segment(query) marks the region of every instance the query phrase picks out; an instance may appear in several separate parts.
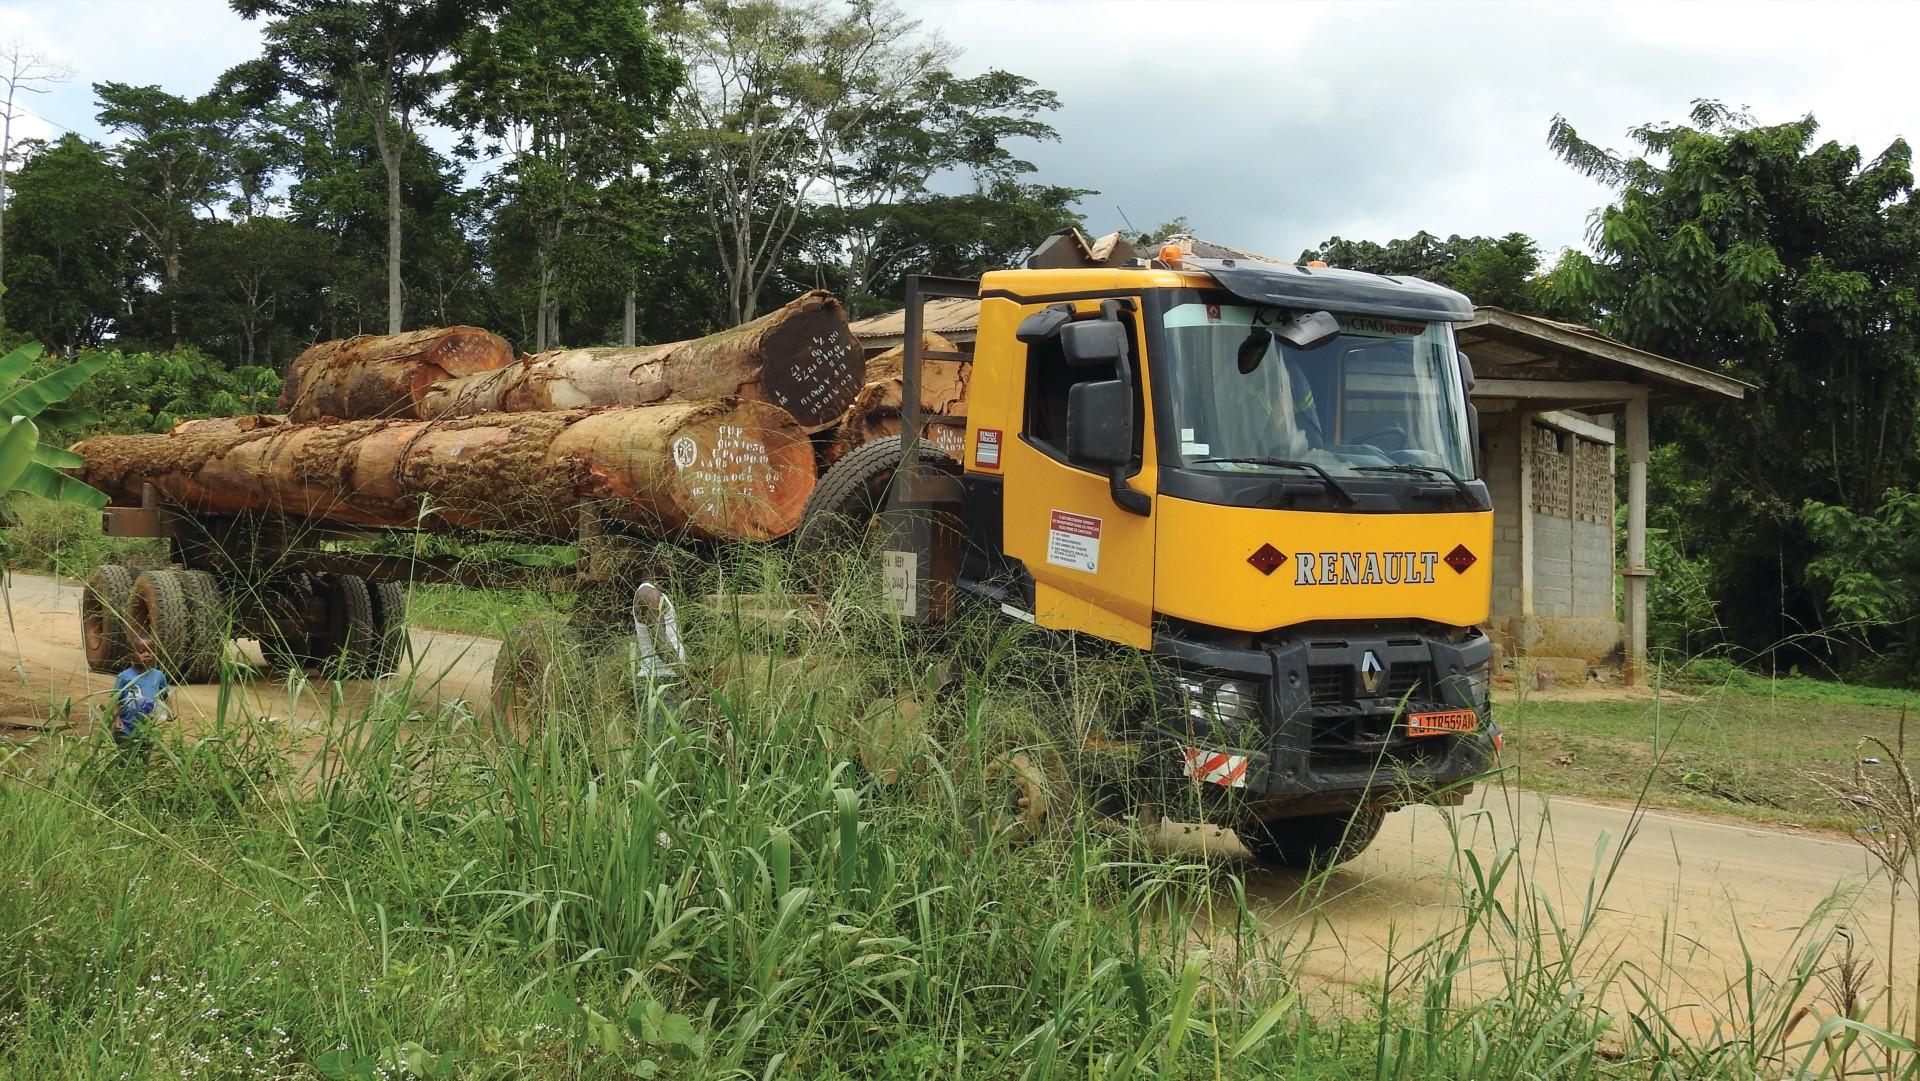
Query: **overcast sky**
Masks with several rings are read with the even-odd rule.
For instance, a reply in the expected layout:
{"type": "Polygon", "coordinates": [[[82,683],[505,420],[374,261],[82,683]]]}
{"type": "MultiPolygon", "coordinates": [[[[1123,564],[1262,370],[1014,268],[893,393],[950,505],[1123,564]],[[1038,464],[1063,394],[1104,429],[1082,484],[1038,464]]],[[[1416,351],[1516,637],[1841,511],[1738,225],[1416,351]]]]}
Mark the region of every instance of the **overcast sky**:
{"type": "MultiPolygon", "coordinates": [[[[962,71],[1007,68],[1058,92],[1060,142],[1025,148],[1046,181],[1099,190],[1082,204],[1092,231],[1153,226],[1183,214],[1209,239],[1287,258],[1331,235],[1385,241],[1423,228],[1440,235],[1528,231],[1550,252],[1582,242],[1588,215],[1608,194],[1555,160],[1544,143],[1550,117],[1564,112],[1584,137],[1618,147],[1631,125],[1684,118],[1693,98],[1709,97],[1747,107],[1764,123],[1815,113],[1826,136],[1859,145],[1869,156],[1920,126],[1910,77],[1920,6],[1893,4],[1628,4],[1141,2],[1118,0],[905,0],[910,13],[963,49],[962,71]]],[[[18,39],[71,67],[73,80],[23,104],[34,113],[14,133],[40,137],[67,127],[97,138],[90,83],[106,80],[158,84],[179,94],[202,93],[223,69],[258,52],[259,32],[217,0],[0,0],[0,42],[18,39]]]]}

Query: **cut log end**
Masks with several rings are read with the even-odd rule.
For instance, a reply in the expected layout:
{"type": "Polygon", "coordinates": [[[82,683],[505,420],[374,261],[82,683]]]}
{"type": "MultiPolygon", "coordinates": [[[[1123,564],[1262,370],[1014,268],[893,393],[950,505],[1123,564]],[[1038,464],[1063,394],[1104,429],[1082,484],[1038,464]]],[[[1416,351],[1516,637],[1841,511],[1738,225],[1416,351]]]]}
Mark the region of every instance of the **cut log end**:
{"type": "Polygon", "coordinates": [[[829,298],[829,302],[796,311],[769,330],[760,350],[765,362],[759,376],[759,396],[790,413],[804,427],[812,431],[834,423],[848,408],[863,381],[864,365],[861,348],[848,326],[842,307],[829,298]]]}
{"type": "Polygon", "coordinates": [[[730,410],[704,416],[680,426],[668,446],[674,502],[689,531],[708,538],[773,539],[795,530],[815,480],[814,451],[804,429],[786,412],[761,402],[740,401],[730,410]]]}

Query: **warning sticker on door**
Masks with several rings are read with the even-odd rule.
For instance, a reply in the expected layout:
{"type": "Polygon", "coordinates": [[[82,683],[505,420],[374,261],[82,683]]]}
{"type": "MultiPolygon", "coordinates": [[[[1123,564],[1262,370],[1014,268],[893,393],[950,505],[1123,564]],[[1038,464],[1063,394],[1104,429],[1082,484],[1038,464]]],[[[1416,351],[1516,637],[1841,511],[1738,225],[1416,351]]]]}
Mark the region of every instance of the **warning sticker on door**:
{"type": "Polygon", "coordinates": [[[1046,560],[1050,564],[1090,573],[1097,573],[1102,523],[1101,519],[1058,510],[1051,511],[1046,560]]]}

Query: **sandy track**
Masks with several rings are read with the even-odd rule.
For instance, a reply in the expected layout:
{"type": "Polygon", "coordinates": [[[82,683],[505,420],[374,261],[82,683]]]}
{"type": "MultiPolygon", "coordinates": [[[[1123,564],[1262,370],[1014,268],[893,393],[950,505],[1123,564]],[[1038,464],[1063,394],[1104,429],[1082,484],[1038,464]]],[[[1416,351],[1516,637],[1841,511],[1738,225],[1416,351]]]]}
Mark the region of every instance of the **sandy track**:
{"type": "MultiPolygon", "coordinates": [[[[1305,969],[1332,997],[1361,996],[1389,970],[1389,943],[1396,955],[1458,919],[1463,850],[1491,865],[1502,848],[1518,844],[1519,857],[1501,892],[1509,906],[1531,896],[1550,900],[1564,923],[1577,927],[1592,908],[1581,968],[1592,972],[1618,961],[1636,965],[1676,1008],[1669,1017],[1687,1028],[1706,1028],[1710,1014],[1726,1011],[1725,993],[1742,969],[1742,943],[1762,972],[1786,972],[1817,909],[1839,893],[1843,902],[1824,919],[1844,921],[1884,974],[1890,897],[1860,847],[1837,835],[1788,832],[1668,813],[1633,814],[1629,809],[1497,788],[1483,789],[1457,810],[1421,808],[1395,813],[1373,848],[1309,893],[1295,875],[1253,872],[1246,879],[1250,899],[1267,920],[1267,934],[1285,939],[1305,956],[1305,969]],[[1612,882],[1596,906],[1589,901],[1589,884],[1608,874],[1612,882]]],[[[24,675],[8,674],[0,694],[0,722],[44,725],[49,702],[103,699],[112,679],[88,671],[79,644],[79,586],[42,577],[15,574],[11,592],[20,645],[0,626],[0,647],[17,658],[24,675]]],[[[484,709],[495,641],[415,630],[412,671],[380,680],[339,684],[347,709],[410,678],[423,705],[464,700],[484,709]]],[[[329,686],[259,677],[244,685],[246,712],[283,718],[296,729],[326,714],[329,686]]],[[[1238,849],[1232,839],[1211,829],[1168,826],[1158,840],[1176,850],[1223,853],[1238,849]]],[[[199,686],[177,690],[174,703],[185,724],[208,718],[220,707],[220,688],[199,686]]],[[[1920,945],[1910,900],[1904,900],[1895,971],[1911,977],[1920,945]]],[[[1466,993],[1501,978],[1490,963],[1468,975],[1466,993]]]]}

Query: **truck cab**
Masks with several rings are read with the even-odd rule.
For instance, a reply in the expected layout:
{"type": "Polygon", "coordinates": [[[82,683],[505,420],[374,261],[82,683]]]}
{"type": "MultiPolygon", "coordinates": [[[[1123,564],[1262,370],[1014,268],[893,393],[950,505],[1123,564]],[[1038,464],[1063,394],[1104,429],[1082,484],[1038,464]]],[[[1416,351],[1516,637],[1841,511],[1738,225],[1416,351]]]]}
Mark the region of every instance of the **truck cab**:
{"type": "Polygon", "coordinates": [[[1136,742],[1141,779],[1177,794],[1186,807],[1236,829],[1255,855],[1279,864],[1352,855],[1388,809],[1414,802],[1454,802],[1491,761],[1498,738],[1487,709],[1492,644],[1478,627],[1489,614],[1493,504],[1476,468],[1477,418],[1470,403],[1471,369],[1455,347],[1452,326],[1473,316],[1465,296],[1419,280],[1254,260],[1205,260],[1169,253],[1131,265],[1008,270],[984,276],[959,481],[967,534],[960,586],[1041,627],[1150,653],[1155,684],[1150,715],[1112,719],[1121,737],[1136,742]]]}

